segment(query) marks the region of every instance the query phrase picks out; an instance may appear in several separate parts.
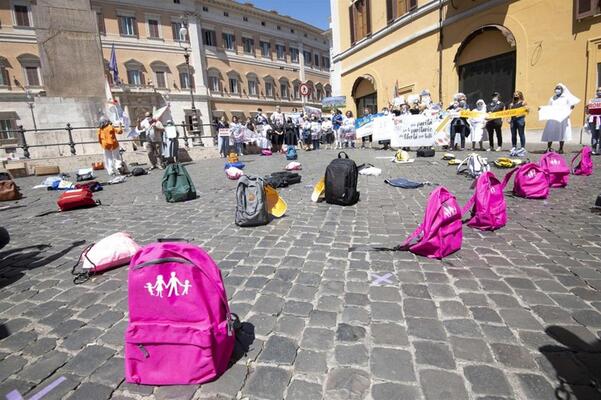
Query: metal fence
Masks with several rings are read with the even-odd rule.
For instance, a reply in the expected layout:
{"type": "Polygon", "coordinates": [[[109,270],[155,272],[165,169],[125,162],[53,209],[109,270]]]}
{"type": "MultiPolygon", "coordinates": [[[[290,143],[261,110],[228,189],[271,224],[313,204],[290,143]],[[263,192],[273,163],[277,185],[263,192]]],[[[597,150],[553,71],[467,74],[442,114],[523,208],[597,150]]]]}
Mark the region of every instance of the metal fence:
{"type": "MultiPolygon", "coordinates": [[[[16,136],[18,143],[9,147],[22,148],[25,159],[30,159],[30,149],[40,147],[48,147],[69,146],[71,155],[77,155],[76,145],[98,144],[98,140],[80,141],[74,141],[73,132],[88,130],[86,131],[96,131],[99,127],[74,127],[68,122],[64,128],[25,129],[21,125],[15,130],[3,130],[2,132],[16,136]],[[50,132],[64,132],[66,141],[49,143],[29,144],[26,137],[26,133],[41,134],[50,132]]],[[[184,122],[174,126],[183,128],[183,139],[185,147],[189,147],[189,141],[196,142],[199,146],[204,146],[202,139],[212,139],[215,146],[216,144],[217,136],[213,133],[213,129],[210,129],[212,135],[202,135],[202,130],[194,131],[193,126],[184,122]]],[[[119,142],[133,142],[142,143],[146,140],[142,137],[134,138],[120,139],[119,142]]],[[[197,124],[198,127],[216,127],[212,124],[197,124]]],[[[132,126],[131,129],[136,129],[136,126],[132,126]]]]}

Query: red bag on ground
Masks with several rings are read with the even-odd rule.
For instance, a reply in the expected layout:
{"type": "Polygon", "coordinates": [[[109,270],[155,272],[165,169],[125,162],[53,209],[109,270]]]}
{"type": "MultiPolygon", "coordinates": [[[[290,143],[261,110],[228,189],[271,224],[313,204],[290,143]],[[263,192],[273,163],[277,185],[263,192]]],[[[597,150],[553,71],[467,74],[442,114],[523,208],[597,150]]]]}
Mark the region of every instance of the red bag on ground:
{"type": "Polygon", "coordinates": [[[88,207],[92,207],[101,203],[96,201],[95,201],[93,197],[93,193],[87,188],[71,190],[65,192],[61,194],[57,201],[57,204],[61,212],[62,211],[66,211],[74,209],[88,207]]]}

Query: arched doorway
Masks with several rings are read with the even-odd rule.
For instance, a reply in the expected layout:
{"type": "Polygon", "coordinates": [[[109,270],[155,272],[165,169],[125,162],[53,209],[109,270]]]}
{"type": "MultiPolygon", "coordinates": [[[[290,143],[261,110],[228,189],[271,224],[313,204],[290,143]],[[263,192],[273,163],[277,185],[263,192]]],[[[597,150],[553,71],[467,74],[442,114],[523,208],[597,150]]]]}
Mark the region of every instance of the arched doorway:
{"type": "Polygon", "coordinates": [[[370,75],[363,75],[356,80],[353,86],[352,95],[356,105],[357,115],[359,117],[363,115],[363,110],[368,107],[372,113],[378,113],[377,96],[377,91],[374,78],[370,75]]]}
{"type": "Polygon", "coordinates": [[[468,99],[468,104],[473,107],[478,99],[482,99],[488,103],[493,92],[500,92],[503,103],[510,100],[515,89],[516,69],[516,45],[514,35],[506,28],[499,25],[488,25],[480,28],[469,35],[463,42],[458,50],[455,60],[459,76],[459,91],[465,93],[468,99]]]}

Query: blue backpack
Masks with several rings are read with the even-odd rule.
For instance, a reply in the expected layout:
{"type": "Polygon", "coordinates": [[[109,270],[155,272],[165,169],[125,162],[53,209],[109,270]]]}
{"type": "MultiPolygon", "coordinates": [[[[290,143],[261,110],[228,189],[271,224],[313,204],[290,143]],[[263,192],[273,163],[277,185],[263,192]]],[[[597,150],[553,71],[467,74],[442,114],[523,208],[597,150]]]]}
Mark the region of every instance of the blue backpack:
{"type": "Polygon", "coordinates": [[[240,169],[244,169],[245,165],[243,162],[239,161],[237,162],[232,162],[234,163],[226,162],[223,168],[226,169],[233,167],[240,169]]]}
{"type": "Polygon", "coordinates": [[[288,148],[286,156],[287,160],[297,160],[298,156],[297,157],[297,152],[294,146],[293,146],[288,147],[288,148]]]}

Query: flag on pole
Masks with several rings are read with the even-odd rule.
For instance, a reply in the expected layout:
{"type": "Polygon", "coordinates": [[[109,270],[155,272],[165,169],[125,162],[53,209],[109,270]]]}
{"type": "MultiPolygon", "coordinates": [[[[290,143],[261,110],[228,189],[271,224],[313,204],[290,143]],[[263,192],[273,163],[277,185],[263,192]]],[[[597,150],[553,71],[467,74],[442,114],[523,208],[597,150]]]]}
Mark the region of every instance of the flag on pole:
{"type": "Polygon", "coordinates": [[[115,49],[114,42],[112,45],[110,61],[109,62],[109,71],[112,72],[113,80],[114,83],[117,84],[119,83],[119,75],[115,49]]]}

